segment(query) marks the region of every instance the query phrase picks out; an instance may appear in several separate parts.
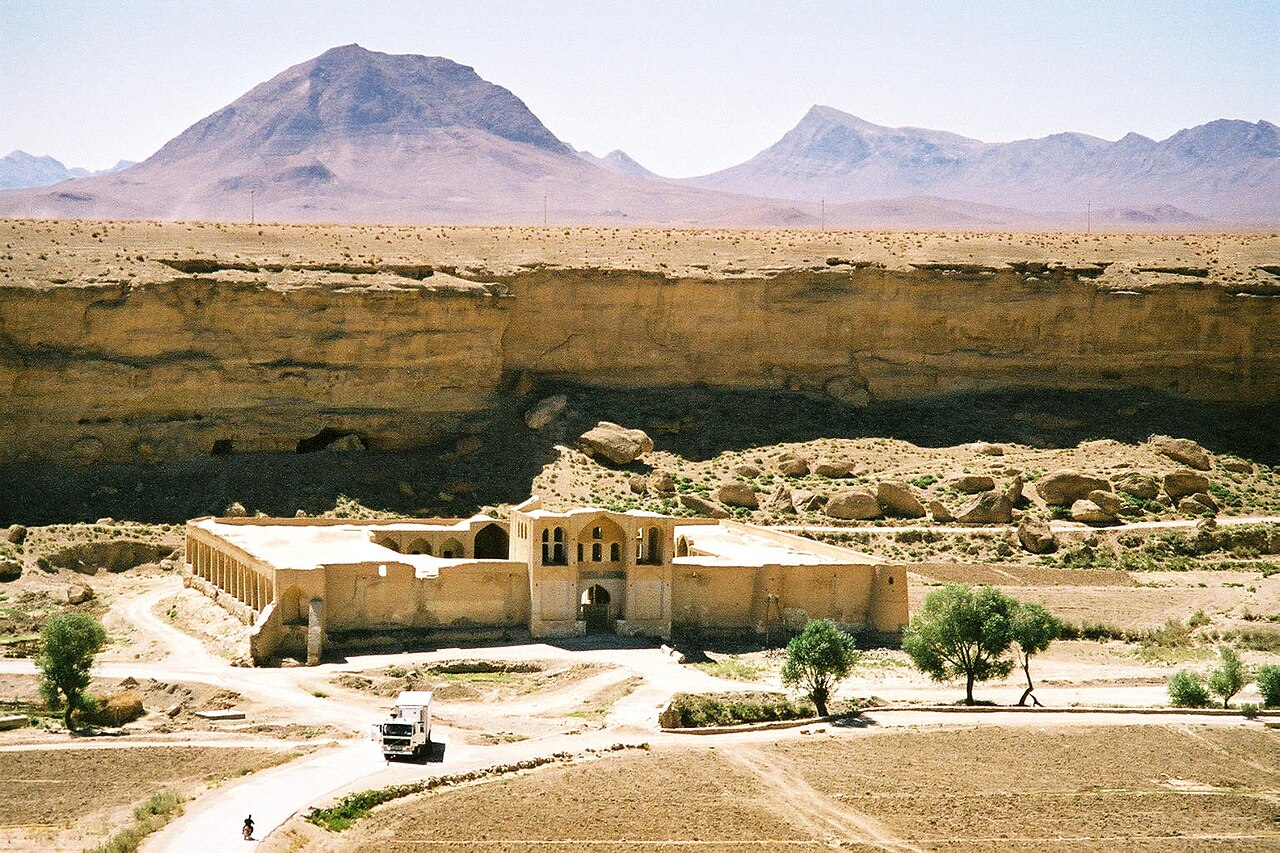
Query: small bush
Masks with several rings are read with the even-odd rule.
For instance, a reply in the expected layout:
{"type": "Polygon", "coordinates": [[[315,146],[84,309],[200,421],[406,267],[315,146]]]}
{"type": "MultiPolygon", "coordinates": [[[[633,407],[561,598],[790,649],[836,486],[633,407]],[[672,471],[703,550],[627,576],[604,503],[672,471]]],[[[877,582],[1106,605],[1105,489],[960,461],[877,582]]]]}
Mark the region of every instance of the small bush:
{"type": "Polygon", "coordinates": [[[1280,666],[1269,664],[1259,667],[1256,674],[1256,681],[1263,698],[1263,705],[1268,708],[1280,707],[1280,666]]]}
{"type": "Polygon", "coordinates": [[[1168,684],[1168,691],[1172,705],[1176,707],[1197,708],[1209,707],[1210,702],[1209,693],[1203,681],[1199,675],[1189,670],[1181,670],[1172,676],[1168,684]]]}
{"type": "Polygon", "coordinates": [[[120,726],[137,719],[145,713],[143,693],[136,690],[125,690],[117,693],[95,697],[95,709],[82,715],[82,719],[91,724],[102,726],[120,726]]]}
{"type": "Polygon", "coordinates": [[[1245,719],[1252,720],[1256,719],[1259,715],[1260,709],[1258,705],[1254,703],[1245,703],[1241,705],[1241,711],[1242,715],[1245,719]]]}
{"type": "Polygon", "coordinates": [[[794,702],[779,694],[730,694],[721,696],[680,693],[676,695],[662,717],[662,725],[671,728],[695,728],[759,723],[811,717],[816,715],[816,709],[808,702],[794,702]]]}

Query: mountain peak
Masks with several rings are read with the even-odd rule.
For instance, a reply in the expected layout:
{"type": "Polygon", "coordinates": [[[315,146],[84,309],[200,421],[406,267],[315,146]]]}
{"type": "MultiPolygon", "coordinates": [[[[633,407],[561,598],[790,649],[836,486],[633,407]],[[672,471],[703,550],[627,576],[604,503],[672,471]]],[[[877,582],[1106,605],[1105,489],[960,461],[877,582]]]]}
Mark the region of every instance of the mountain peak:
{"type": "Polygon", "coordinates": [[[554,153],[569,153],[569,149],[548,130],[519,98],[504,88],[482,79],[473,69],[443,57],[385,54],[351,44],[333,48],[310,60],[291,67],[195,125],[163,147],[155,157],[167,161],[195,156],[225,158],[303,156],[315,144],[375,136],[425,140],[434,133],[478,131],[513,142],[529,144],[554,153]]]}

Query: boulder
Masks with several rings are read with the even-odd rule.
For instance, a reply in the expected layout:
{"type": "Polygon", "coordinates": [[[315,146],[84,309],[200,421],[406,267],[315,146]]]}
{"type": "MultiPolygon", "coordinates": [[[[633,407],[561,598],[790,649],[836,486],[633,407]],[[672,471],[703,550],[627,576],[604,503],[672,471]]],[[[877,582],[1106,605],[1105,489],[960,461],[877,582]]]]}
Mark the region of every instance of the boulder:
{"type": "Polygon", "coordinates": [[[954,479],[948,484],[949,487],[966,494],[974,494],[993,490],[995,486],[994,479],[988,475],[979,475],[967,474],[954,479]]]}
{"type": "Polygon", "coordinates": [[[793,500],[791,491],[787,486],[780,484],[769,497],[764,501],[764,509],[774,512],[787,513],[795,513],[796,509],[793,500]]]}
{"type": "Polygon", "coordinates": [[[552,422],[566,407],[569,399],[563,394],[556,394],[543,399],[525,413],[524,418],[527,427],[532,430],[540,430],[552,422]]]}
{"type": "Polygon", "coordinates": [[[1238,459],[1227,458],[1225,459],[1219,459],[1218,463],[1220,467],[1232,473],[1249,474],[1254,473],[1254,466],[1250,462],[1238,459]]]}
{"type": "Polygon", "coordinates": [[[737,466],[733,469],[733,473],[738,476],[749,479],[757,477],[761,474],[760,469],[756,466],[748,463],[744,463],[737,466]]]}
{"type": "Polygon", "coordinates": [[[675,492],[676,485],[674,477],[670,472],[664,471],[652,471],[647,479],[648,488],[651,492],[661,495],[669,495],[675,492]]]}
{"type": "Polygon", "coordinates": [[[93,599],[97,596],[92,587],[85,583],[75,583],[68,586],[66,593],[67,603],[74,605],[82,604],[93,599]]]}
{"type": "Polygon", "coordinates": [[[20,561],[9,558],[0,558],[0,582],[7,582],[16,580],[21,577],[23,569],[23,565],[20,561]]]}
{"type": "Polygon", "coordinates": [[[601,421],[597,425],[580,436],[578,440],[579,448],[588,456],[602,456],[617,465],[629,464],[644,454],[654,450],[653,440],[642,430],[626,428],[608,421],[601,421]]]}
{"type": "Polygon", "coordinates": [[[826,460],[818,460],[812,465],[811,472],[816,475],[829,478],[842,478],[848,476],[852,470],[854,464],[848,461],[826,460]]]}
{"type": "Polygon", "coordinates": [[[681,505],[701,515],[712,518],[729,518],[731,514],[719,505],[711,501],[692,494],[682,494],[678,496],[681,505]]]}
{"type": "Polygon", "coordinates": [[[1181,498],[1189,496],[1199,492],[1207,492],[1210,484],[1208,478],[1203,475],[1188,469],[1179,469],[1165,475],[1163,479],[1163,491],[1175,502],[1181,498]]]}
{"type": "Polygon", "coordinates": [[[1023,478],[1020,474],[1015,476],[1008,486],[1005,490],[1005,496],[1013,506],[1017,506],[1023,499],[1023,491],[1025,483],[1023,478]]]}
{"type": "Polygon", "coordinates": [[[1083,523],[1092,524],[1105,524],[1114,522],[1115,516],[1107,512],[1092,501],[1087,499],[1081,499],[1073,502],[1070,511],[1072,520],[1083,523]]]}
{"type": "Polygon", "coordinates": [[[1048,522],[1042,519],[1026,515],[1022,519],[1018,527],[1017,534],[1022,547],[1029,552],[1036,554],[1052,553],[1057,547],[1056,540],[1048,522]]]}
{"type": "Polygon", "coordinates": [[[1191,515],[1213,515],[1217,512],[1213,508],[1199,501],[1193,496],[1189,496],[1178,501],[1177,506],[1178,511],[1184,514],[1191,515]]]}
{"type": "Polygon", "coordinates": [[[1157,496],[1159,489],[1155,479],[1135,472],[1126,474],[1116,479],[1114,486],[1116,491],[1141,500],[1152,500],[1157,496]]]}
{"type": "Polygon", "coordinates": [[[305,518],[309,516],[305,509],[301,509],[296,510],[294,518],[305,518]]]}
{"type": "Polygon", "coordinates": [[[1207,493],[1199,492],[1192,495],[1191,499],[1209,508],[1215,512],[1219,511],[1220,507],[1215,498],[1207,493]]]}
{"type": "Polygon", "coordinates": [[[24,542],[27,535],[27,528],[20,524],[12,524],[6,530],[5,535],[5,539],[10,543],[21,546],[24,542]]]}
{"type": "Polygon", "coordinates": [[[783,456],[778,460],[775,466],[778,472],[787,477],[802,477],[810,473],[810,464],[808,459],[798,454],[791,453],[783,456]]]}
{"type": "Polygon", "coordinates": [[[1087,495],[1087,500],[1091,501],[1104,512],[1113,517],[1120,514],[1124,506],[1123,501],[1112,493],[1100,490],[1095,490],[1087,495]]]}
{"type": "Polygon", "coordinates": [[[948,523],[955,520],[954,516],[941,501],[935,499],[930,501],[928,507],[929,515],[935,522],[942,523],[948,523]]]}
{"type": "Polygon", "coordinates": [[[995,456],[1003,456],[1005,453],[1005,448],[1001,445],[985,442],[976,442],[969,445],[970,449],[974,452],[980,455],[995,456]]]}
{"type": "Polygon", "coordinates": [[[882,513],[876,497],[867,491],[856,489],[846,489],[834,493],[827,502],[824,510],[826,515],[832,518],[854,520],[866,520],[880,517],[882,513]]]}
{"type": "Polygon", "coordinates": [[[920,518],[926,515],[925,509],[906,484],[901,482],[888,481],[879,483],[877,487],[876,498],[884,514],[910,518],[920,518]]]}
{"type": "Polygon", "coordinates": [[[956,521],[962,524],[971,525],[994,524],[1006,524],[1012,522],[1012,504],[1003,493],[991,491],[979,495],[975,500],[956,515],[956,521]]]}
{"type": "Polygon", "coordinates": [[[234,502],[227,506],[223,513],[223,517],[234,518],[241,518],[249,516],[247,510],[241,502],[234,502]]]}
{"type": "Polygon", "coordinates": [[[1207,450],[1192,440],[1161,435],[1153,435],[1147,440],[1155,452],[1190,468],[1198,470],[1209,470],[1211,466],[1211,457],[1207,450]]]}
{"type": "Polygon", "coordinates": [[[1062,469],[1046,475],[1036,482],[1036,491],[1047,504],[1059,506],[1069,506],[1076,500],[1086,499],[1089,493],[1096,490],[1111,491],[1111,485],[1106,479],[1087,475],[1068,469],[1062,469]]]}
{"type": "Polygon", "coordinates": [[[792,504],[798,511],[809,512],[817,512],[829,501],[826,495],[805,489],[793,489],[791,493],[792,504]]]}
{"type": "Polygon", "coordinates": [[[522,397],[531,394],[536,388],[536,382],[532,376],[526,371],[521,371],[514,386],[513,390],[516,395],[522,397]]]}
{"type": "Polygon", "coordinates": [[[759,507],[759,499],[753,488],[749,484],[734,482],[720,484],[713,494],[713,498],[718,502],[727,506],[741,507],[755,509],[759,507]]]}
{"type": "Polygon", "coordinates": [[[642,475],[637,474],[631,476],[628,481],[629,488],[634,494],[643,495],[648,492],[648,478],[642,475]]]}
{"type": "Polygon", "coordinates": [[[338,438],[328,444],[324,447],[324,451],[329,452],[349,452],[364,451],[368,449],[362,439],[357,435],[353,433],[349,433],[338,438]]]}

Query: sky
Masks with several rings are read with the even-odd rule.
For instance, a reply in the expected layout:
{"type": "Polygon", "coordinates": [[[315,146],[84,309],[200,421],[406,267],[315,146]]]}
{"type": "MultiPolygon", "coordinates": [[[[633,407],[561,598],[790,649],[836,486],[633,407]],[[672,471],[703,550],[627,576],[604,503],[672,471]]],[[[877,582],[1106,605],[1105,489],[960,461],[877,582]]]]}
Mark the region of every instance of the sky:
{"type": "Polygon", "coordinates": [[[446,56],[516,93],[562,141],[600,155],[620,147],[646,167],[673,178],[702,174],[740,163],[776,141],[817,102],[879,124],[948,130],[987,141],[1005,141],[1071,130],[1115,140],[1132,130],[1157,139],[1216,118],[1280,121],[1280,0],[1164,0],[911,2],[696,0],[545,2],[374,0],[355,2],[132,0],[0,0],[0,155],[14,149],[54,156],[70,166],[104,168],[120,159],[143,160],[180,131],[283,70],[335,46],[354,42],[375,51],[446,56]]]}

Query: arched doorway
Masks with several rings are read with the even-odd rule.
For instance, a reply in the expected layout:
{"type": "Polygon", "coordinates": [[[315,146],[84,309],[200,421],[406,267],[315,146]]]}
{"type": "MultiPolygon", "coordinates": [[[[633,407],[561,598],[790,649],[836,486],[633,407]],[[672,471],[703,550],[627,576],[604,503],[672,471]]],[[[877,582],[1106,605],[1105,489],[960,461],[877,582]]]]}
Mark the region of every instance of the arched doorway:
{"type": "Polygon", "coordinates": [[[475,539],[474,554],[475,559],[498,559],[505,560],[509,558],[509,535],[499,524],[488,524],[477,532],[475,539]]]}
{"type": "Polygon", "coordinates": [[[587,633],[600,633],[612,630],[612,626],[609,611],[610,596],[608,592],[603,586],[596,584],[584,591],[581,598],[580,607],[580,617],[586,624],[587,633]]]}

